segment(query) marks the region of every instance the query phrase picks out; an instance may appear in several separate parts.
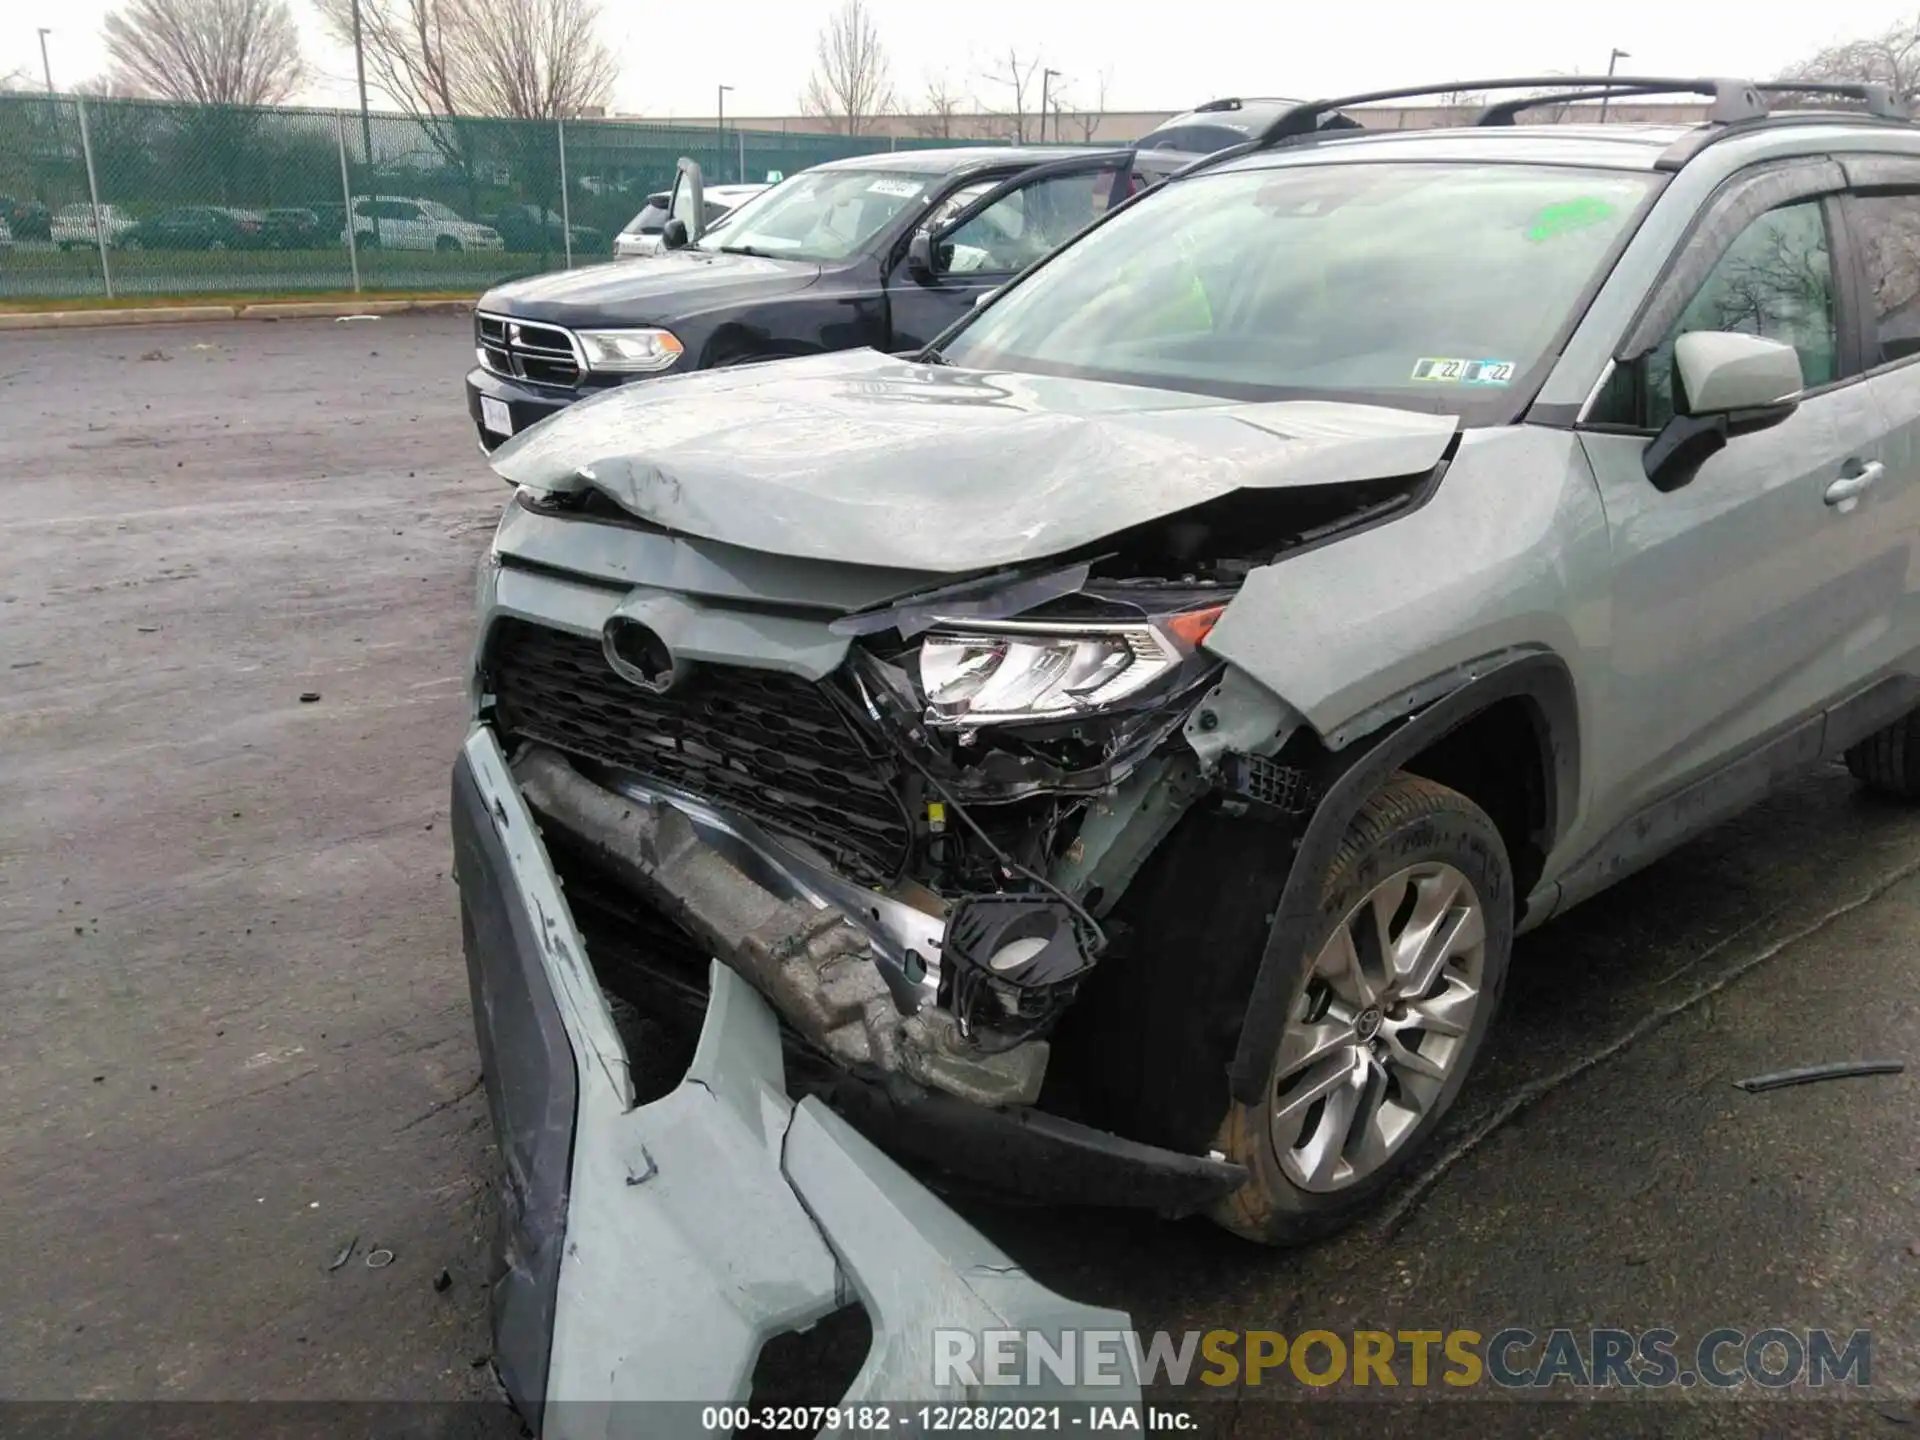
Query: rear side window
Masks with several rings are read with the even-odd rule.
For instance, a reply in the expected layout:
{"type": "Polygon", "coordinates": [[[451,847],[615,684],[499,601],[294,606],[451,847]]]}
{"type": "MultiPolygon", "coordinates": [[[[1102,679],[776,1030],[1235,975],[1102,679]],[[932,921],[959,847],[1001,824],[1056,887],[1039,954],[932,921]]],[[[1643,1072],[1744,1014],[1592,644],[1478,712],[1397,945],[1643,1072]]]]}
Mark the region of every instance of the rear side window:
{"type": "Polygon", "coordinates": [[[1855,237],[1870,286],[1871,317],[1878,351],[1869,351],[1868,366],[1895,362],[1920,354],[1920,193],[1847,197],[1848,225],[1855,237]]]}

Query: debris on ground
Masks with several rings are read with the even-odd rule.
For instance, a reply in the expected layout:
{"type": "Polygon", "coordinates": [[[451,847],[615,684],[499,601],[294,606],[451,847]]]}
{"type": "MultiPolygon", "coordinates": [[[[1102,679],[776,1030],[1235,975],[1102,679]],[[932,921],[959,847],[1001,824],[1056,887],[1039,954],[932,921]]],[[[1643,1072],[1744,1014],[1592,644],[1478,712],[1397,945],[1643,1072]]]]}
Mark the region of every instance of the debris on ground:
{"type": "Polygon", "coordinates": [[[348,1262],[357,1246],[357,1235],[343,1245],[327,1266],[329,1272],[336,1271],[341,1268],[348,1262]]]}
{"type": "Polygon", "coordinates": [[[393,1263],[395,1256],[393,1251],[389,1248],[382,1247],[371,1250],[365,1258],[366,1267],[376,1269],[385,1268],[393,1263]]]}
{"type": "Polygon", "coordinates": [[[139,357],[139,361],[166,361],[172,359],[168,353],[160,349],[154,349],[143,353],[139,357]]]}
{"type": "Polygon", "coordinates": [[[316,691],[309,691],[300,693],[299,699],[301,703],[315,703],[321,700],[321,693],[316,691]]]}
{"type": "Polygon", "coordinates": [[[450,1289],[452,1284],[452,1278],[448,1269],[442,1269],[433,1281],[433,1288],[438,1293],[443,1293],[450,1289]]]}
{"type": "Polygon", "coordinates": [[[1833,1063],[1778,1071],[1734,1081],[1735,1086],[1749,1093],[1758,1093],[1775,1089],[1836,1079],[1878,1075],[1896,1075],[1904,1072],[1904,1063],[1897,1061],[1854,1061],[1833,1063]]]}

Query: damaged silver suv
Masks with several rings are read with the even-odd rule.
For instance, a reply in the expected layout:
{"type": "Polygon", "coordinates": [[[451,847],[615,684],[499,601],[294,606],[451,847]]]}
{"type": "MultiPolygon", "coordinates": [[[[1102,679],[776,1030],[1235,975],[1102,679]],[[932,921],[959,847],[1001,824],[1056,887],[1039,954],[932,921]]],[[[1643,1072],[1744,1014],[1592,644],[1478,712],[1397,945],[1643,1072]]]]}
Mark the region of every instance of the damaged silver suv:
{"type": "MultiPolygon", "coordinates": [[[[1206,1212],[1246,1237],[1284,1244],[1327,1232],[1394,1183],[1450,1107],[1496,1014],[1514,938],[1827,756],[1882,790],[1920,794],[1920,365],[1920,136],[1883,89],[1826,87],[1858,109],[1769,113],[1764,85],[1618,77],[1608,92],[1704,94],[1713,118],[1696,129],[1513,123],[1539,96],[1492,106],[1475,126],[1405,133],[1319,128],[1329,113],[1401,92],[1298,105],[1254,139],[1119,207],[916,356],[844,352],[668,379],[591,398],[512,440],[491,462],[516,487],[482,576],[474,728],[455,784],[471,970],[503,1145],[526,1193],[564,1207],[567,1175],[540,1184],[514,1128],[569,1122],[542,1067],[615,1074],[628,1107],[670,1091],[689,1066],[715,958],[777,1011],[787,1084],[919,1168],[1048,1199],[1206,1212]],[[539,826],[511,863],[482,854],[524,814],[539,826]],[[564,992],[565,1031],[517,1017],[564,992]]],[[[582,1130],[571,1160],[576,1205],[590,1166],[582,1130]]],[[[1552,78],[1447,86],[1538,90],[1552,78]]]]}

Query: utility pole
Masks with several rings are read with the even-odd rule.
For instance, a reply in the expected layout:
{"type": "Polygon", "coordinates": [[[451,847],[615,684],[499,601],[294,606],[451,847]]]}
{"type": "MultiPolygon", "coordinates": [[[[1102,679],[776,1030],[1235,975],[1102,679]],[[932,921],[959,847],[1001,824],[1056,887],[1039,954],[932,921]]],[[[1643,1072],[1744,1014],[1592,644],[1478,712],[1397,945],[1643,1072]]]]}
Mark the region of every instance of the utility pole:
{"type": "MultiPolygon", "coordinates": [[[[1039,118],[1039,142],[1044,143],[1046,139],[1046,123],[1049,107],[1049,88],[1051,79],[1060,78],[1061,72],[1046,67],[1043,71],[1043,86],[1039,118]]],[[[1056,141],[1058,127],[1056,123],[1056,141]]]]}
{"type": "MultiPolygon", "coordinates": [[[[1607,75],[1610,80],[1614,75],[1617,61],[1622,58],[1631,58],[1630,53],[1614,47],[1611,51],[1607,71],[1607,75]]],[[[1599,123],[1605,124],[1610,100],[1610,92],[1603,95],[1599,119],[1599,123]]]]}
{"type": "Polygon", "coordinates": [[[53,96],[55,92],[51,72],[50,61],[48,57],[47,37],[52,31],[42,26],[38,31],[39,42],[42,54],[46,89],[49,96],[53,96]]]}
{"type": "MultiPolygon", "coordinates": [[[[370,123],[365,73],[360,0],[352,0],[352,26],[363,148],[363,162],[367,171],[365,189],[372,190],[373,155],[371,146],[370,123]]],[[[349,196],[346,226],[350,232],[354,226],[353,203],[349,196]]],[[[377,246],[380,238],[380,222],[376,212],[372,220],[374,240],[377,246]]]]}

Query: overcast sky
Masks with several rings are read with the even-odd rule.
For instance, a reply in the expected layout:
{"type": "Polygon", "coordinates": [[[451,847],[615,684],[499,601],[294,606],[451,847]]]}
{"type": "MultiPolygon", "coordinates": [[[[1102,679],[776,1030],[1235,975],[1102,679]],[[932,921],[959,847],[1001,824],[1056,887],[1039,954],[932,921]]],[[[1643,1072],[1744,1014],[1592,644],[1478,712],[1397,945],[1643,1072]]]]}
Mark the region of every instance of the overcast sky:
{"type": "MultiPolygon", "coordinates": [[[[1620,72],[1764,76],[1832,42],[1883,30],[1914,15],[1920,0],[1898,7],[1876,0],[1837,0],[1774,7],[1738,0],[1619,0],[1592,6],[1537,0],[1481,0],[1439,5],[1402,0],[1295,6],[1268,0],[1211,0],[1202,5],[1110,0],[870,0],[906,108],[924,92],[926,76],[941,71],[993,109],[1006,93],[981,77],[1013,47],[1062,72],[1073,103],[1092,107],[1102,72],[1109,77],[1106,109],[1174,109],[1226,94],[1313,96],[1497,74],[1604,72],[1612,47],[1632,52],[1620,72]]],[[[614,108],[659,118],[712,115],[717,84],[729,84],[728,113],[775,115],[795,112],[820,27],[834,0],[603,0],[603,33],[623,65],[614,108]]],[[[42,74],[36,28],[47,27],[55,85],[65,89],[106,69],[99,24],[114,0],[0,0],[0,73],[42,74]]],[[[306,0],[288,0],[301,26],[315,77],[301,99],[327,105],[353,103],[352,55],[327,41],[306,0]]]]}

